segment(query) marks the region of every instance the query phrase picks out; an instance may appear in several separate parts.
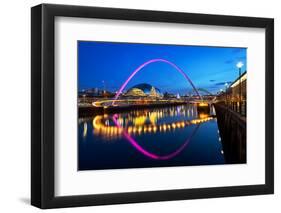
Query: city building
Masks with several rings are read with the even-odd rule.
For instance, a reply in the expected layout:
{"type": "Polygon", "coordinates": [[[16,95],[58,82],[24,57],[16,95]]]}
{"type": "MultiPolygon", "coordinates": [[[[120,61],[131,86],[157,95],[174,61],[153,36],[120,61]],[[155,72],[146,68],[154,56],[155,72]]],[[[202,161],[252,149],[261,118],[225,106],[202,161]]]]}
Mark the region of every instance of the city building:
{"type": "Polygon", "coordinates": [[[247,100],[246,102],[247,95],[246,97],[247,91],[246,93],[247,85],[247,72],[245,71],[244,73],[233,82],[229,86],[225,91],[220,93],[217,98],[217,100],[223,103],[229,107],[233,110],[243,115],[246,115],[246,108],[247,100]]]}
{"type": "Polygon", "coordinates": [[[152,85],[145,83],[141,83],[143,84],[138,84],[134,86],[127,90],[127,92],[123,95],[127,96],[140,97],[148,97],[159,98],[163,96],[161,92],[158,88],[152,86],[152,85]]]}

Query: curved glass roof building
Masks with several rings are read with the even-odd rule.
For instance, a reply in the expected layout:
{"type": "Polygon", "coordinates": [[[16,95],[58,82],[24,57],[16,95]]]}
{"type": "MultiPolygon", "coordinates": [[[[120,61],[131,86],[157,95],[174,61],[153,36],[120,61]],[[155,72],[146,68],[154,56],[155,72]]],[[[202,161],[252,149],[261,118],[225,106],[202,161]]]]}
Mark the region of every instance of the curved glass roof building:
{"type": "Polygon", "coordinates": [[[160,97],[162,96],[161,91],[157,88],[156,88],[149,84],[145,83],[141,83],[134,86],[129,89],[128,90],[126,93],[127,96],[134,96],[143,97],[147,96],[154,97],[160,97]]]}

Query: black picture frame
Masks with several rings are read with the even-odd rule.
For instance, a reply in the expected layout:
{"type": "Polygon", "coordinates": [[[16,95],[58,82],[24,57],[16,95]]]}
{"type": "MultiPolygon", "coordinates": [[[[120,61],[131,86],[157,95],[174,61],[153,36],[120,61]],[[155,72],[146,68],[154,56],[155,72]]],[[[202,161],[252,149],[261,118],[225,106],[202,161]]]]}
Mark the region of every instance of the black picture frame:
{"type": "Polygon", "coordinates": [[[274,193],[274,20],[270,18],[245,17],[171,12],[107,8],[95,7],[42,4],[31,8],[31,204],[42,209],[52,208],[113,204],[129,203],[163,201],[204,198],[211,198],[231,196],[242,196],[251,195],[270,194],[274,193]],[[266,33],[265,64],[266,73],[265,83],[266,87],[265,150],[265,184],[255,185],[215,187],[211,188],[186,189],[121,193],[86,195],[61,196],[57,198],[54,194],[55,184],[54,156],[55,108],[54,61],[55,57],[54,50],[54,21],[57,16],[70,17],[97,18],[106,19],[125,20],[155,22],[209,25],[246,27],[259,28],[264,28],[266,33]]]}

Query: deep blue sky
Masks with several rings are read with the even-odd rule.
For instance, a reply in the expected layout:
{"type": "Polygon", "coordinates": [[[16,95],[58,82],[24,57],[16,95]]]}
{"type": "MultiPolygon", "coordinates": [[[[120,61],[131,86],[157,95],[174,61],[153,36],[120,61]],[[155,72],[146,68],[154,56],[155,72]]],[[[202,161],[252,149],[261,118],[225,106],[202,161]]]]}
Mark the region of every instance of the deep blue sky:
{"type": "MultiPolygon", "coordinates": [[[[196,46],[163,45],[147,44],[122,43],[78,41],[78,78],[79,90],[91,88],[102,88],[105,86],[106,90],[112,91],[116,91],[136,68],[143,63],[151,59],[158,58],[162,58],[171,61],[181,68],[191,79],[197,88],[203,88],[215,93],[221,89],[225,89],[224,82],[233,82],[238,76],[238,70],[235,65],[239,61],[243,62],[242,72],[246,71],[246,48],[235,48],[196,46]]],[[[182,75],[178,73],[175,69],[167,64],[160,62],[156,62],[145,67],[132,79],[125,89],[127,89],[136,84],[141,83],[148,83],[158,88],[163,92],[168,92],[184,94],[192,90],[192,88],[182,75]]]]}

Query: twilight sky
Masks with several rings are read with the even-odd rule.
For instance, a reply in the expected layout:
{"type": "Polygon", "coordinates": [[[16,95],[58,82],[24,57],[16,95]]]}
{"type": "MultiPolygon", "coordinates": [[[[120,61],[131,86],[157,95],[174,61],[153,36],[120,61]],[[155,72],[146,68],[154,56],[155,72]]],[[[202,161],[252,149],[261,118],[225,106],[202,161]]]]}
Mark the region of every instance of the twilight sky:
{"type": "MultiPolygon", "coordinates": [[[[151,59],[160,58],[168,60],[172,62],[182,69],[189,77],[197,88],[203,88],[213,93],[225,88],[225,82],[229,83],[235,80],[238,76],[238,70],[235,64],[240,61],[243,62],[242,73],[246,70],[246,48],[206,47],[208,46],[190,46],[147,44],[121,43],[105,42],[78,41],[78,80],[79,90],[91,88],[105,88],[110,91],[114,92],[120,88],[123,83],[138,66],[151,59]]],[[[192,90],[191,86],[182,75],[169,65],[162,62],[157,62],[148,65],[135,75],[124,90],[126,90],[138,83],[148,83],[158,88],[163,92],[168,92],[186,94],[192,90]]]]}

